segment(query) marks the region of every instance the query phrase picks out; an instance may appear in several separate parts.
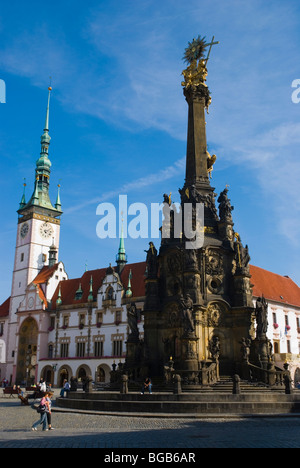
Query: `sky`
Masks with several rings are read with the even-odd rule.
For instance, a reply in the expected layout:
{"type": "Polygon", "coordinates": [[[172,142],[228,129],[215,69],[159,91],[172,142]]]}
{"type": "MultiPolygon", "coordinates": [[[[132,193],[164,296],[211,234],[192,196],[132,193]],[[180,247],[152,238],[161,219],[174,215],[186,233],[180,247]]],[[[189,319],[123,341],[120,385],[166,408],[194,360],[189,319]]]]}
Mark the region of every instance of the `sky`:
{"type": "MultiPolygon", "coordinates": [[[[86,267],[91,270],[114,264],[119,243],[118,239],[99,239],[96,233],[98,204],[105,202],[118,206],[119,195],[127,195],[129,203],[162,203],[164,193],[172,193],[172,200],[179,201],[178,189],[184,185],[187,124],[187,106],[182,90],[183,53],[189,42],[200,35],[210,40],[213,36],[221,44],[214,46],[208,65],[207,83],[213,97],[207,121],[208,150],[217,157],[212,183],[218,194],[229,184],[235,229],[249,248],[252,264],[291,278],[300,285],[300,156],[300,103],[292,102],[293,82],[300,79],[300,5],[298,0],[250,0],[192,0],[185,2],[178,0],[137,0],[76,1],[29,2],[0,0],[0,79],[6,84],[6,103],[0,103],[0,155],[1,233],[0,304],[10,295],[17,227],[17,211],[21,198],[25,177],[27,201],[33,192],[35,164],[40,152],[40,137],[43,132],[50,75],[53,89],[51,98],[50,119],[51,198],[55,204],[57,185],[61,183],[62,216],[59,258],[64,264],[70,278],[81,277],[86,267]]],[[[125,240],[128,262],[144,261],[149,239],[129,239],[125,240]]]]}

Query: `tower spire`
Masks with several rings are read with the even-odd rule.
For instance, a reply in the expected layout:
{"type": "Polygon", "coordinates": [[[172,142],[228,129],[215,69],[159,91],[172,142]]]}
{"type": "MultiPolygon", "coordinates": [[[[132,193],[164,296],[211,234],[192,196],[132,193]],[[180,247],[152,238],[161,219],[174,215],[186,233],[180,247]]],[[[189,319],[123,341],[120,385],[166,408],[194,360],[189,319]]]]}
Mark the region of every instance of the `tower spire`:
{"type": "Polygon", "coordinates": [[[61,186],[59,182],[58,186],[58,190],[56,202],[55,207],[57,210],[61,210],[61,205],[60,192],[60,188],[61,186]]]}
{"type": "Polygon", "coordinates": [[[44,131],[49,131],[49,119],[50,103],[50,97],[52,89],[51,85],[50,87],[49,85],[48,92],[48,101],[46,115],[45,126],[44,131]]]}
{"type": "Polygon", "coordinates": [[[21,200],[19,209],[21,209],[25,207],[26,205],[25,190],[26,192],[26,180],[24,177],[23,190],[23,195],[21,200]]]}
{"type": "Polygon", "coordinates": [[[20,216],[33,207],[37,207],[42,208],[48,211],[48,215],[56,217],[60,216],[62,213],[59,192],[58,194],[55,206],[52,205],[49,195],[50,177],[52,164],[49,158],[49,147],[51,139],[49,132],[50,99],[52,88],[50,85],[48,91],[48,96],[46,112],[45,124],[42,136],[41,137],[41,149],[40,156],[36,163],[34,192],[28,204],[20,206],[19,211],[20,216]]]}
{"type": "Polygon", "coordinates": [[[118,267],[118,273],[121,273],[122,270],[127,263],[127,257],[125,249],[124,238],[123,220],[122,219],[122,223],[121,232],[120,241],[118,253],[116,258],[116,262],[118,267]]]}

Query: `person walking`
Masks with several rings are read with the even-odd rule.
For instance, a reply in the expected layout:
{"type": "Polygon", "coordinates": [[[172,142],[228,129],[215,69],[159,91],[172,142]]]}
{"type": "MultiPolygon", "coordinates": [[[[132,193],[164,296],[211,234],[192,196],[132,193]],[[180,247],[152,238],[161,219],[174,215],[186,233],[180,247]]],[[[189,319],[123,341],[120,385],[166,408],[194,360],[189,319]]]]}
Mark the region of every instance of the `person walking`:
{"type": "Polygon", "coordinates": [[[43,425],[43,431],[47,431],[47,416],[46,411],[47,407],[50,411],[49,406],[49,404],[46,398],[48,396],[47,392],[46,395],[42,398],[39,406],[37,411],[40,415],[40,419],[34,423],[32,427],[32,431],[37,431],[37,427],[40,425],[43,425]]]}
{"type": "Polygon", "coordinates": [[[51,393],[50,391],[46,397],[45,396],[47,403],[48,401],[48,405],[46,408],[46,415],[48,426],[49,431],[52,430],[54,430],[51,423],[52,415],[51,409],[52,405],[52,403],[51,399],[53,395],[52,391],[51,393]]]}

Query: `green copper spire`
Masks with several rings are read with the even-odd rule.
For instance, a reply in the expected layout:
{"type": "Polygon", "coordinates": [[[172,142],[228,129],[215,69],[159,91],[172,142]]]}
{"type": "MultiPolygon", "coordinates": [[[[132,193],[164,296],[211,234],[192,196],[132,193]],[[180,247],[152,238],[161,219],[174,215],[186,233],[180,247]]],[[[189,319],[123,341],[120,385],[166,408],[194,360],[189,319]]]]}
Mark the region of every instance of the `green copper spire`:
{"type": "Polygon", "coordinates": [[[49,118],[50,102],[50,94],[52,90],[51,86],[50,88],[49,86],[48,91],[49,91],[48,95],[48,99],[47,110],[46,114],[45,127],[44,131],[46,132],[49,131],[49,118]]]}
{"type": "Polygon", "coordinates": [[[26,205],[25,191],[26,187],[26,180],[24,177],[23,190],[23,195],[21,200],[19,209],[21,209],[25,207],[26,205]]]}
{"type": "Polygon", "coordinates": [[[128,280],[128,284],[126,292],[126,297],[132,297],[133,294],[132,289],[131,283],[132,275],[132,270],[130,269],[129,277],[128,280]]]}
{"type": "Polygon", "coordinates": [[[42,212],[46,211],[45,214],[50,216],[57,217],[62,214],[61,207],[60,195],[59,190],[55,207],[52,204],[49,195],[49,191],[51,167],[51,162],[49,158],[49,147],[51,139],[49,132],[50,99],[52,88],[48,87],[48,97],[46,113],[45,126],[41,139],[41,151],[40,156],[36,163],[34,192],[28,204],[20,206],[18,213],[21,215],[28,213],[32,207],[35,207],[42,212]]]}
{"type": "Polygon", "coordinates": [[[56,210],[59,210],[60,212],[61,208],[61,204],[60,193],[60,189],[61,185],[59,183],[58,186],[58,190],[56,202],[55,206],[56,210]]]}
{"type": "Polygon", "coordinates": [[[56,303],[57,306],[61,306],[62,304],[62,298],[61,285],[59,286],[59,290],[58,297],[56,303]]]}
{"type": "Polygon", "coordinates": [[[38,179],[36,179],[35,186],[34,194],[33,195],[31,201],[32,205],[39,206],[39,198],[38,183],[38,179]]]}
{"type": "Polygon", "coordinates": [[[127,257],[125,249],[124,238],[123,222],[122,224],[121,232],[120,243],[118,253],[116,258],[116,262],[118,267],[118,272],[120,273],[126,264],[127,262],[127,257]]]}
{"type": "Polygon", "coordinates": [[[90,282],[90,287],[88,299],[88,302],[92,302],[94,301],[93,290],[93,278],[91,275],[90,282]]]}

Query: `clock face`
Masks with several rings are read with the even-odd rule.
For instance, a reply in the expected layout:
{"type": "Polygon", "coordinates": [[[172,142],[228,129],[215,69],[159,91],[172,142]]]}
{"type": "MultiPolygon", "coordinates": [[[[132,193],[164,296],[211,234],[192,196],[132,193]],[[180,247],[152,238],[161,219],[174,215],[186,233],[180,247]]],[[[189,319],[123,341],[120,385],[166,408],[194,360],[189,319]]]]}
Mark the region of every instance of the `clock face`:
{"type": "Polygon", "coordinates": [[[40,233],[42,237],[46,239],[51,237],[52,235],[53,237],[54,232],[52,227],[51,224],[47,223],[45,223],[41,226],[40,231],[40,233]]]}
{"type": "Polygon", "coordinates": [[[28,223],[25,223],[21,228],[20,234],[23,239],[25,239],[29,231],[29,227],[28,223]]]}

